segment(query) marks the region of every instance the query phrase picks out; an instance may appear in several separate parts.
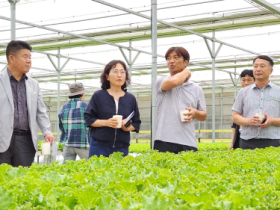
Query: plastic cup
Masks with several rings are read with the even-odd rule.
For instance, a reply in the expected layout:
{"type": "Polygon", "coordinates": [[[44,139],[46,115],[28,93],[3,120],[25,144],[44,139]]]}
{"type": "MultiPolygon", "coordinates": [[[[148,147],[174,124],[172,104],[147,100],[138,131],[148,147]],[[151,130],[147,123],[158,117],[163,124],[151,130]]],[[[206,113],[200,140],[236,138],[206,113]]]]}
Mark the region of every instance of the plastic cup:
{"type": "Polygon", "coordinates": [[[265,119],[265,115],[261,113],[256,113],[255,116],[258,116],[261,122],[262,123],[263,123],[265,119]]]}
{"type": "Polygon", "coordinates": [[[44,142],[46,143],[41,143],[42,155],[51,155],[51,147],[49,146],[51,146],[50,143],[51,142],[44,142]]]}
{"type": "Polygon", "coordinates": [[[181,122],[185,122],[187,121],[183,118],[186,118],[188,116],[183,115],[189,113],[189,110],[181,110],[180,112],[181,122]]]}
{"type": "Polygon", "coordinates": [[[122,122],[123,116],[121,115],[115,115],[112,117],[118,120],[118,123],[117,128],[121,128],[122,124],[122,122]]]}

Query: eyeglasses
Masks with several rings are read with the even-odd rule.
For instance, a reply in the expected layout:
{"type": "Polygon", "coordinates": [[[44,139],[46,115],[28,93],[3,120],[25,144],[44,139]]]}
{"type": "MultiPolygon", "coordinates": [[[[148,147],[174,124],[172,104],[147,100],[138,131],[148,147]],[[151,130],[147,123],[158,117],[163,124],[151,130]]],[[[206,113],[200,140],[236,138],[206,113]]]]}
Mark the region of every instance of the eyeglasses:
{"type": "Polygon", "coordinates": [[[113,70],[112,73],[117,74],[121,73],[119,74],[125,74],[127,72],[124,70],[119,71],[117,70],[113,70]]]}

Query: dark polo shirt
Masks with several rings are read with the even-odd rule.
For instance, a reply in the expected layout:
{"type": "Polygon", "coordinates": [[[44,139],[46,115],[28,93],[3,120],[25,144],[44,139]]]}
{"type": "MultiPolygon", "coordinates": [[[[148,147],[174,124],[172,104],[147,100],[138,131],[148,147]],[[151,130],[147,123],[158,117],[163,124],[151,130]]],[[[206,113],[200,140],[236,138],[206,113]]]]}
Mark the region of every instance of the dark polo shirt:
{"type": "Polygon", "coordinates": [[[24,74],[22,77],[19,82],[16,80],[9,70],[7,70],[9,75],[12,92],[13,96],[14,110],[14,130],[29,130],[28,113],[27,103],[26,86],[25,81],[29,78],[24,74]]]}

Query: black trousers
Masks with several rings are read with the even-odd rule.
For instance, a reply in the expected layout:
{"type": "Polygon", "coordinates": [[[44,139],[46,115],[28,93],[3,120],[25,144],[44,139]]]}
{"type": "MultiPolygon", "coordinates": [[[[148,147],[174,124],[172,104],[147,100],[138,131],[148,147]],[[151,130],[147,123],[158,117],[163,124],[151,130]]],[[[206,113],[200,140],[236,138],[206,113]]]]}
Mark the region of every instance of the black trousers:
{"type": "Polygon", "coordinates": [[[18,135],[13,134],[12,136],[10,145],[6,152],[0,153],[0,164],[6,163],[15,167],[22,166],[31,166],[35,156],[36,151],[33,144],[32,138],[30,133],[26,133],[28,134],[18,135]]]}
{"type": "Polygon", "coordinates": [[[280,140],[275,139],[253,139],[245,140],[241,138],[239,144],[241,149],[249,149],[264,148],[269,147],[271,146],[276,147],[280,146],[280,140]]]}
{"type": "Polygon", "coordinates": [[[155,140],[154,145],[154,149],[159,151],[160,152],[169,152],[177,154],[180,152],[184,151],[188,151],[192,150],[193,151],[197,151],[197,148],[189,146],[173,143],[161,141],[159,140],[155,140]]]}

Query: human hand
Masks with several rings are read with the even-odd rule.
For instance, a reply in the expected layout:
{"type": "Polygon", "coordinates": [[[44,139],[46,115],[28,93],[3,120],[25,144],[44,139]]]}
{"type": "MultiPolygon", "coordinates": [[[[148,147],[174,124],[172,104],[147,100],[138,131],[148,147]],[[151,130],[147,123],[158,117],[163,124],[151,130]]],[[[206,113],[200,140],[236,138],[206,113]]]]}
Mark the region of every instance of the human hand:
{"type": "Polygon", "coordinates": [[[125,123],[126,119],[122,120],[122,127],[121,128],[125,131],[133,131],[134,130],[134,126],[133,128],[132,124],[127,127],[125,127],[125,123]]]}
{"type": "Polygon", "coordinates": [[[197,110],[193,108],[189,107],[185,109],[189,111],[189,112],[184,114],[184,116],[185,116],[187,117],[183,119],[186,120],[187,123],[190,123],[193,119],[193,117],[194,119],[197,112],[197,110]]]}
{"type": "Polygon", "coordinates": [[[272,123],[273,120],[274,119],[267,115],[268,114],[263,113],[265,115],[266,119],[264,123],[260,124],[260,127],[263,128],[269,127],[272,123]]]}
{"type": "Polygon", "coordinates": [[[229,151],[233,149],[233,142],[231,142],[229,147],[227,151],[229,151]]]}
{"type": "Polygon", "coordinates": [[[55,141],[55,138],[52,134],[48,134],[44,136],[44,138],[46,142],[51,142],[49,143],[53,144],[51,143],[55,141]]]}
{"type": "Polygon", "coordinates": [[[252,126],[258,126],[256,127],[260,126],[261,122],[258,116],[255,115],[253,116],[249,119],[249,125],[252,126]]]}
{"type": "Polygon", "coordinates": [[[118,124],[118,119],[114,118],[111,118],[107,120],[107,126],[113,128],[117,128],[118,124]]]}

